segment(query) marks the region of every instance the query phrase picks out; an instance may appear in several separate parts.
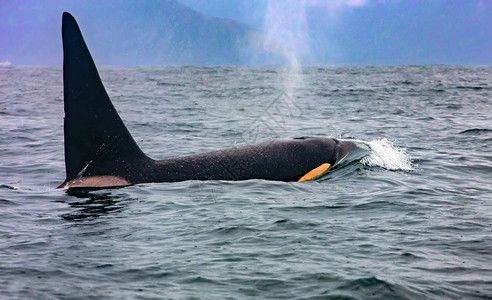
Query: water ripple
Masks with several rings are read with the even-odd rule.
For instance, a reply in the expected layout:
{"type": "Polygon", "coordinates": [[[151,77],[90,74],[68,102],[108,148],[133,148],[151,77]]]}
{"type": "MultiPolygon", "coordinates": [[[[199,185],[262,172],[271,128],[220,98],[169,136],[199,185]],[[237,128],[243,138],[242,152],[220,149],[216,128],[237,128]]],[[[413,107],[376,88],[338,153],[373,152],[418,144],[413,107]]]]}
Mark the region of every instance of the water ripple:
{"type": "Polygon", "coordinates": [[[490,299],[492,282],[492,188],[490,184],[492,141],[490,125],[492,68],[488,67],[428,66],[399,66],[395,67],[316,67],[303,69],[304,85],[293,91],[292,98],[303,113],[287,115],[281,125],[269,116],[267,108],[283,94],[278,84],[286,70],[274,67],[255,68],[211,67],[101,68],[101,76],[116,107],[135,139],[154,158],[164,158],[226,148],[240,141],[251,143],[277,137],[317,135],[364,141],[373,146],[371,161],[354,158],[317,181],[302,183],[269,182],[264,180],[164,183],[150,183],[115,189],[87,190],[56,190],[64,178],[62,81],[61,68],[7,68],[1,73],[0,124],[0,294],[9,299],[70,298],[179,298],[403,299],[490,299]]]}

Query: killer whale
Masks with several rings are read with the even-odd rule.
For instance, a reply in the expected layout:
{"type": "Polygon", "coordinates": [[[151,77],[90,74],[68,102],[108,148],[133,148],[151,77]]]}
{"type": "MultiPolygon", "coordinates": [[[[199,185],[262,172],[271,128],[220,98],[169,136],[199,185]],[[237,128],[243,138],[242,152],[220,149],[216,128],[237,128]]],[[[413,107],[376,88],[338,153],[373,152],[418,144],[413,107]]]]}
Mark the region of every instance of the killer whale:
{"type": "Polygon", "coordinates": [[[348,155],[354,145],[353,142],[321,137],[305,137],[290,139],[279,139],[242,147],[237,147],[189,156],[160,160],[155,160],[147,156],[139,147],[124,124],[112,103],[104,87],[94,62],[77,23],[72,15],[65,11],[62,18],[64,111],[64,140],[66,179],[58,188],[98,188],[117,187],[150,182],[175,182],[189,180],[237,180],[260,179],[280,181],[303,181],[315,179],[323,175],[348,155]]]}

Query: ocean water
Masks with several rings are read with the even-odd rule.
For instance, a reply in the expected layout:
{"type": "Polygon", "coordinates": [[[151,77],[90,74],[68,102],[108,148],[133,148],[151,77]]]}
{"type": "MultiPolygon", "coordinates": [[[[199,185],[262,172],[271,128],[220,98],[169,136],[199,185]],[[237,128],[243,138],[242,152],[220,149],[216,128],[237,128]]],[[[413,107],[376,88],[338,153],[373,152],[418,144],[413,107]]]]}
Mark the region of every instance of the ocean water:
{"type": "Polygon", "coordinates": [[[115,189],[72,191],[55,189],[65,178],[63,146],[63,97],[61,68],[33,68],[8,66],[0,68],[0,298],[5,299],[155,299],[238,299],[245,298],[338,299],[492,299],[492,67],[418,66],[388,67],[306,67],[299,75],[279,67],[244,68],[226,67],[182,67],[100,68],[101,76],[117,110],[141,148],[156,160],[278,138],[312,135],[357,140],[371,149],[368,154],[314,182],[288,183],[259,180],[164,183],[150,183],[115,189]]]}

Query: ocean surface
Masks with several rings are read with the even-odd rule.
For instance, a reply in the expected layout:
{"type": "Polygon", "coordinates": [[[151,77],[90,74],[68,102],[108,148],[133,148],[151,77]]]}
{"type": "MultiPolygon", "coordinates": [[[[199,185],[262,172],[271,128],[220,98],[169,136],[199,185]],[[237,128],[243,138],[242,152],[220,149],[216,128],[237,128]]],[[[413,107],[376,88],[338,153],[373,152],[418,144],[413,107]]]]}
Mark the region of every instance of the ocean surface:
{"type": "Polygon", "coordinates": [[[266,180],[152,183],[114,189],[75,191],[55,189],[65,179],[63,137],[63,92],[61,68],[0,67],[0,299],[238,299],[277,298],[304,299],[492,299],[492,67],[418,66],[388,67],[310,67],[296,73],[281,67],[238,68],[232,67],[100,67],[101,76],[117,110],[141,148],[154,159],[162,159],[257,142],[279,137],[320,136],[357,140],[371,148],[368,154],[316,181],[301,183],[271,182],[266,180]]]}

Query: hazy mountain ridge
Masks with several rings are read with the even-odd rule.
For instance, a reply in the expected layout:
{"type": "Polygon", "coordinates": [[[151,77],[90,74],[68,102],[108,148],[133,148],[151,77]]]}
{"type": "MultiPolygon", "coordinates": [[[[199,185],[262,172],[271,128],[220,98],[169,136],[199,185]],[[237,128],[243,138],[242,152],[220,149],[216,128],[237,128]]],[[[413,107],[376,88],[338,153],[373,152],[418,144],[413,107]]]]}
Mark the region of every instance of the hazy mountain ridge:
{"type": "Polygon", "coordinates": [[[14,64],[59,65],[62,61],[60,27],[56,28],[52,24],[61,25],[61,12],[70,11],[78,21],[84,36],[97,64],[104,65],[229,65],[262,64],[276,58],[258,47],[258,43],[252,43],[252,38],[262,36],[256,30],[238,21],[209,17],[197,12],[174,0],[120,1],[99,1],[96,10],[90,8],[95,6],[95,1],[66,1],[62,3],[51,1],[37,5],[31,5],[15,2],[10,2],[0,14],[0,30],[6,33],[0,36],[0,61],[9,61],[14,64]],[[39,17],[21,22],[15,19],[14,14],[8,14],[13,10],[21,10],[31,14],[33,10],[39,17]],[[15,26],[26,34],[8,47],[2,45],[12,44],[12,40],[8,42],[1,40],[17,38],[9,34],[15,26]]]}

